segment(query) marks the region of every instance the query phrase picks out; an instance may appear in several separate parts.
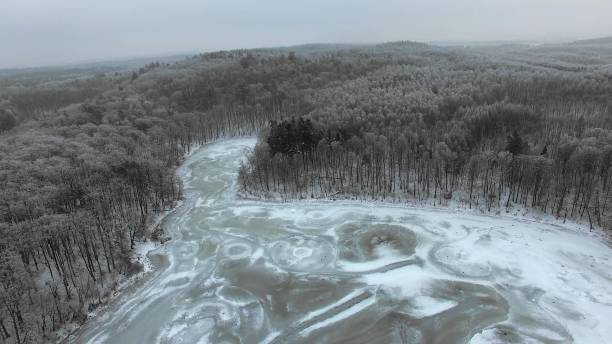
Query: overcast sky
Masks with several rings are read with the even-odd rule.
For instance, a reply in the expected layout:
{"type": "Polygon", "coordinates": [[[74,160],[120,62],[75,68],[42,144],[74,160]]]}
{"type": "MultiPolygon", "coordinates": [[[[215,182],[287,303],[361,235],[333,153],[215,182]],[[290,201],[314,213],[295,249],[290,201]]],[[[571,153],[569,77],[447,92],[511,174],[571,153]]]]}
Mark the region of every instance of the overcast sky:
{"type": "Polygon", "coordinates": [[[612,35],[612,0],[325,0],[295,1],[291,0],[0,0],[0,68],[45,65],[124,57],[140,57],[187,52],[198,52],[225,49],[291,45],[316,42],[348,42],[352,43],[400,40],[434,41],[465,40],[562,40],[612,35]]]}

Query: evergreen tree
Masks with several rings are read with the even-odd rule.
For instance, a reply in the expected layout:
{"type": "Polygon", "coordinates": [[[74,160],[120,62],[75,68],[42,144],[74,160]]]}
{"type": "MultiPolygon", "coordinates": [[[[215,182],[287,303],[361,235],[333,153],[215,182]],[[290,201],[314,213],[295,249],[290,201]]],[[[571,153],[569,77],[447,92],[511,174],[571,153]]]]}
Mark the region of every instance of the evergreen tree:
{"type": "Polygon", "coordinates": [[[524,149],[525,145],[522,139],[517,131],[515,130],[507,139],[507,144],[505,150],[509,152],[513,155],[516,155],[524,153],[524,149]]]}
{"type": "Polygon", "coordinates": [[[9,112],[5,110],[1,109],[0,110],[0,133],[12,129],[16,124],[16,120],[14,116],[9,112]]]}

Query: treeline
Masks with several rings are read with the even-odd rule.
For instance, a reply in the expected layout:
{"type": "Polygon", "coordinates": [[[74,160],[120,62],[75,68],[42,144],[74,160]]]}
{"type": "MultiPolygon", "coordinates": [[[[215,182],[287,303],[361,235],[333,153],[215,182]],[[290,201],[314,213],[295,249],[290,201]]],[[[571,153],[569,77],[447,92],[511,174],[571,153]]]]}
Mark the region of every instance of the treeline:
{"type": "Polygon", "coordinates": [[[138,268],[131,263],[130,251],[136,240],[143,237],[152,214],[170,207],[181,193],[173,176],[171,165],[159,163],[162,158],[178,158],[178,154],[166,156],[163,147],[155,147],[155,143],[130,129],[98,128],[91,126],[88,133],[82,128],[31,129],[18,136],[3,142],[2,151],[3,192],[1,209],[0,268],[0,299],[3,307],[0,313],[0,329],[5,340],[11,335],[16,342],[37,342],[67,322],[80,321],[112,291],[119,275],[130,275],[138,268]],[[133,149],[142,144],[154,145],[146,152],[133,149]],[[87,138],[75,139],[83,134],[89,134],[87,138]]]}
{"type": "Polygon", "coordinates": [[[592,225],[609,226],[612,213],[610,187],[612,155],[612,74],[593,72],[572,73],[496,63],[463,61],[450,62],[431,59],[431,66],[397,65],[384,67],[355,80],[321,90],[312,99],[313,110],[303,117],[274,124],[261,134],[258,146],[240,173],[243,192],[257,197],[370,199],[445,205],[452,201],[487,210],[517,207],[533,208],[563,218],[581,219],[592,225]],[[300,132],[298,123],[312,123],[306,135],[300,132]],[[314,144],[303,137],[317,138],[314,144]]]}

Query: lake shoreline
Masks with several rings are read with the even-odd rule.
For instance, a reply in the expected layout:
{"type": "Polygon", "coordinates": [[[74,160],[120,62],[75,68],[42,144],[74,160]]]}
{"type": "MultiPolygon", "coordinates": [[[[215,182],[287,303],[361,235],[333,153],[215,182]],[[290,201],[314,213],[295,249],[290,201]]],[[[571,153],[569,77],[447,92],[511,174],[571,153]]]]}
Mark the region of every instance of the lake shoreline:
{"type": "MultiPolygon", "coordinates": [[[[244,197],[237,192],[235,174],[228,166],[235,166],[238,147],[246,143],[235,140],[220,140],[210,144],[221,144],[208,150],[196,149],[177,169],[176,174],[185,184],[184,200],[165,216],[160,224],[172,239],[164,252],[155,247],[146,253],[153,266],[146,277],[119,292],[115,300],[86,322],[69,343],[76,343],[75,339],[87,343],[133,339],[140,335],[151,340],[169,340],[182,331],[187,335],[192,325],[182,324],[188,319],[201,319],[181,316],[191,308],[200,309],[198,301],[177,293],[184,288],[199,288],[205,285],[212,270],[220,277],[230,265],[217,265],[218,261],[251,262],[245,266],[253,266],[258,256],[257,247],[277,248],[281,250],[289,243],[289,253],[300,256],[298,265],[310,262],[306,257],[312,254],[313,274],[330,268],[337,276],[365,274],[361,277],[351,277],[351,288],[339,291],[315,307],[300,305],[306,315],[302,320],[284,325],[274,324],[267,330],[283,330],[284,326],[295,326],[295,332],[280,333],[281,338],[310,333],[333,335],[335,330],[326,326],[342,318],[351,323],[353,316],[372,312],[375,299],[396,295],[388,292],[403,288],[395,282],[413,277],[427,292],[416,301],[425,308],[421,312],[441,312],[457,305],[459,314],[473,303],[494,302],[493,316],[508,314],[509,318],[475,328],[481,338],[500,326],[521,326],[510,317],[512,310],[505,310],[504,300],[509,294],[502,294],[489,279],[479,280],[488,273],[488,259],[500,262],[494,266],[504,266],[517,249],[528,254],[539,253],[520,245],[542,242],[542,248],[548,248],[550,256],[557,258],[557,238],[550,242],[552,232],[592,244],[601,237],[584,226],[568,221],[564,224],[551,222],[549,218],[538,218],[508,214],[477,213],[458,208],[409,205],[401,203],[316,199],[279,202],[275,200],[266,201],[244,197]],[[387,254],[367,263],[351,263],[340,257],[319,260],[313,252],[341,242],[337,220],[350,222],[369,231],[367,223],[383,224],[381,235],[394,237],[394,225],[428,238],[416,256],[432,264],[398,266],[394,263],[406,258],[397,252],[376,251],[387,254]],[[331,305],[348,290],[363,291],[377,290],[381,282],[385,293],[376,293],[366,302],[349,303],[338,312],[324,313],[325,317],[316,317],[322,305],[331,305]],[[509,254],[478,256],[460,256],[465,262],[468,276],[463,276],[453,259],[447,261],[441,253],[453,255],[475,247],[487,250],[486,242],[492,240],[509,254]],[[272,226],[273,230],[304,239],[278,244],[278,238],[251,231],[250,223],[259,223],[260,217],[279,225],[278,218],[288,222],[292,228],[272,226]],[[436,299],[426,287],[432,281],[445,284],[438,292],[465,288],[475,293],[470,300],[451,293],[448,300],[436,299]],[[308,222],[318,223],[319,219],[328,219],[336,225],[323,225],[313,233],[308,222]],[[232,164],[211,164],[231,152],[232,164]],[[179,294],[181,302],[189,302],[189,308],[175,307],[179,294]],[[248,222],[226,222],[235,217],[242,217],[248,222]],[[390,268],[371,270],[372,264],[390,268]],[[160,310],[169,313],[148,318],[160,310]],[[212,233],[213,237],[196,235],[203,232],[212,233]],[[121,308],[126,300],[130,301],[129,307],[121,308]],[[373,217],[357,219],[356,214],[373,217]],[[200,216],[196,222],[192,216],[200,216]],[[198,252],[207,254],[199,257],[198,252]]],[[[247,292],[239,303],[266,305],[251,300],[262,300],[247,292]]],[[[269,292],[273,278],[263,278],[256,287],[269,292]]],[[[511,269],[510,273],[517,274],[529,265],[522,264],[511,269]]],[[[285,270],[284,259],[272,261],[281,271],[285,270]]],[[[226,291],[250,288],[248,283],[226,291]]],[[[211,293],[212,303],[224,302],[211,293]]],[[[568,296],[561,290],[554,290],[560,298],[568,296]]],[[[525,282],[539,283],[527,274],[525,282]]],[[[584,251],[584,247],[576,245],[576,252],[584,251]]],[[[408,289],[400,300],[409,297],[408,289]]],[[[585,326],[576,321],[573,326],[585,326]]],[[[499,275],[507,279],[511,275],[499,275]]],[[[512,302],[526,302],[521,299],[512,302]]]]}

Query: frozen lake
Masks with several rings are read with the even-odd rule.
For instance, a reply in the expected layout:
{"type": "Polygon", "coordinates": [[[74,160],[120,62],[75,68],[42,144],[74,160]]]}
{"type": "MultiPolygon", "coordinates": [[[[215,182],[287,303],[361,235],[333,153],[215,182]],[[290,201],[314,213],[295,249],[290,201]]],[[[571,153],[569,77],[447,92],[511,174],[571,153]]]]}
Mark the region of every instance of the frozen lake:
{"type": "Polygon", "coordinates": [[[91,320],[72,342],[81,343],[461,343],[612,343],[612,250],[596,238],[573,229],[512,218],[480,216],[399,206],[386,206],[347,202],[308,202],[287,204],[239,200],[236,196],[237,170],[254,139],[241,139],[220,142],[203,147],[186,161],[178,171],[185,183],[186,201],[164,222],[173,239],[164,247],[170,264],[108,312],[91,320]]]}

